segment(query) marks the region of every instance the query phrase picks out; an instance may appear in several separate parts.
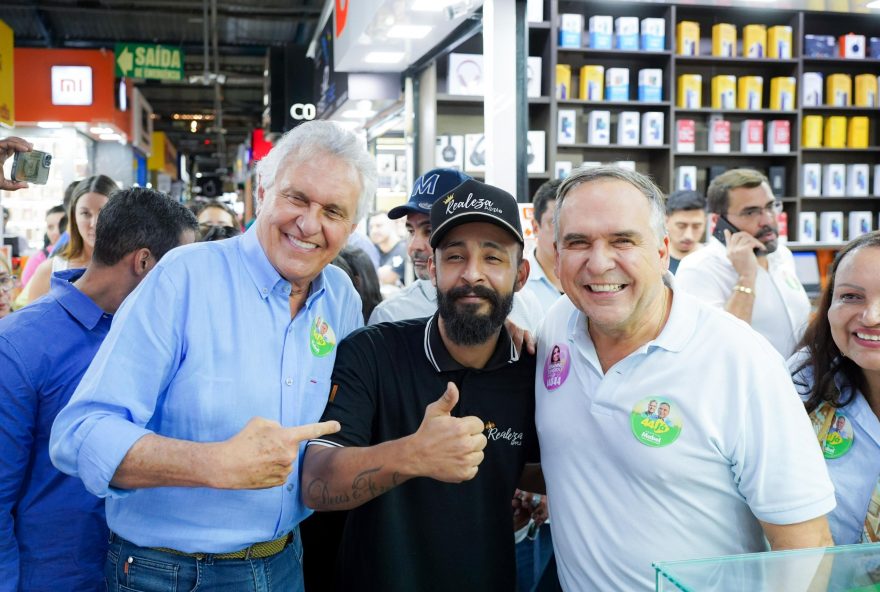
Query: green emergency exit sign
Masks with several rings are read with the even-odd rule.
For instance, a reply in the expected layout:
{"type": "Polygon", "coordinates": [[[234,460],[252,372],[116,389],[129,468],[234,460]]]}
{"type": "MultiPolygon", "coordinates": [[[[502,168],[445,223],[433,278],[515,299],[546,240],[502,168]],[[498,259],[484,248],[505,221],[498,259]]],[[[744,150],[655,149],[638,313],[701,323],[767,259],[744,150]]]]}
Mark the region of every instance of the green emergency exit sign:
{"type": "Polygon", "coordinates": [[[179,48],[163,45],[149,44],[118,43],[115,47],[116,76],[123,77],[145,79],[170,80],[183,80],[183,51],[179,48]]]}

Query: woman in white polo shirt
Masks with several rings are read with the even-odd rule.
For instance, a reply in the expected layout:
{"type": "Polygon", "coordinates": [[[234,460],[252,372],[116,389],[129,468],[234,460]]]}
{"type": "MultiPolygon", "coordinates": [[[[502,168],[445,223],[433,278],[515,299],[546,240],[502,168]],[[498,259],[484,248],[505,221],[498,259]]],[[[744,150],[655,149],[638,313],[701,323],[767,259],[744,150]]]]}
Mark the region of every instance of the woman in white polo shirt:
{"type": "Polygon", "coordinates": [[[838,544],[880,541],[880,404],[880,232],[876,231],[852,240],[838,255],[831,268],[828,285],[822,294],[818,309],[802,340],[802,349],[789,360],[795,384],[804,400],[818,437],[835,490],[837,506],[828,516],[834,541],[838,544]]]}

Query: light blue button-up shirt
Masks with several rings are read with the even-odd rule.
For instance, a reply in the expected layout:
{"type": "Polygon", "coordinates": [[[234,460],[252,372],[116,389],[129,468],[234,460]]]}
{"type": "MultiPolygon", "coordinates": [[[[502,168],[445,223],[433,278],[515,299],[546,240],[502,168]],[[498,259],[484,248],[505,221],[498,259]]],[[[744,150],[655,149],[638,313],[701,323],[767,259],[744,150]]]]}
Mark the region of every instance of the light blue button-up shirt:
{"type": "Polygon", "coordinates": [[[290,318],[289,297],[291,287],[268,261],[253,228],[244,235],[224,241],[201,243],[171,251],[132,293],[116,315],[109,334],[67,407],[60,412],[52,430],[50,451],[54,464],[66,473],[80,477],[90,492],[107,498],[106,511],[109,529],[140,546],[167,547],[187,552],[226,553],[285,534],[308,515],[298,487],[303,448],[286,485],[268,489],[239,491],[169,487],[119,491],[108,484],[126,453],[139,438],[150,433],[190,441],[223,441],[235,435],[255,416],[274,420],[286,427],[318,422],[326,405],[337,342],[362,325],[361,302],[345,272],[329,266],[312,282],[307,300],[294,319],[290,318]]]}

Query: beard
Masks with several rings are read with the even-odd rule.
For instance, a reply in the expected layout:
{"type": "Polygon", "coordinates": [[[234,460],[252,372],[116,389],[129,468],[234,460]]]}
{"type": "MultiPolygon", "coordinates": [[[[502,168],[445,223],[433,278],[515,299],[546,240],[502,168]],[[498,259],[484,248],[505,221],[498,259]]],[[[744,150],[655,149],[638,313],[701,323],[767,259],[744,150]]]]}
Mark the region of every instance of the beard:
{"type": "Polygon", "coordinates": [[[762,255],[767,255],[776,251],[778,247],[778,238],[774,238],[773,240],[766,242],[761,239],[761,236],[772,232],[778,236],[778,228],[769,225],[765,225],[760,228],[754,236],[763,244],[766,250],[762,255]]]}
{"type": "Polygon", "coordinates": [[[445,293],[438,289],[437,293],[439,314],[444,322],[444,327],[449,338],[458,345],[469,346],[485,343],[489,339],[500,329],[512,309],[514,294],[513,290],[506,294],[501,294],[487,287],[478,285],[471,287],[465,286],[454,288],[445,293]],[[481,304],[468,303],[459,306],[456,301],[463,297],[475,295],[486,299],[490,305],[489,314],[480,314],[477,311],[481,304]]]}

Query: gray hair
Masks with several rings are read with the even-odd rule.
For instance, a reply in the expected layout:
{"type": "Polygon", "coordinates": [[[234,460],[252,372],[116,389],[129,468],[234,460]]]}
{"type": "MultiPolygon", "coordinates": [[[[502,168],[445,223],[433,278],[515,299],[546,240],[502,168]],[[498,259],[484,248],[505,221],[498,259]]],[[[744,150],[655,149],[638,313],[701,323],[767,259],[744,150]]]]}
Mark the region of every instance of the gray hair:
{"type": "Polygon", "coordinates": [[[316,120],[303,123],[285,134],[265,157],[258,162],[256,168],[260,186],[265,191],[272,189],[280,164],[289,158],[293,158],[292,165],[321,153],[338,157],[355,169],[360,179],[362,187],[359,198],[355,221],[360,221],[369,210],[376,191],[378,173],[373,157],[365,150],[360,141],[354,134],[329,121],[316,120]]]}
{"type": "MultiPolygon", "coordinates": [[[[663,193],[651,179],[644,175],[634,171],[616,166],[607,165],[605,166],[593,166],[577,168],[566,178],[560,186],[557,193],[556,206],[553,219],[555,241],[559,243],[560,214],[563,208],[565,198],[570,191],[582,184],[608,179],[623,181],[635,187],[649,200],[651,207],[650,223],[659,244],[667,234],[665,223],[665,207],[663,193]]],[[[608,197],[613,200],[613,195],[608,197]]]]}

